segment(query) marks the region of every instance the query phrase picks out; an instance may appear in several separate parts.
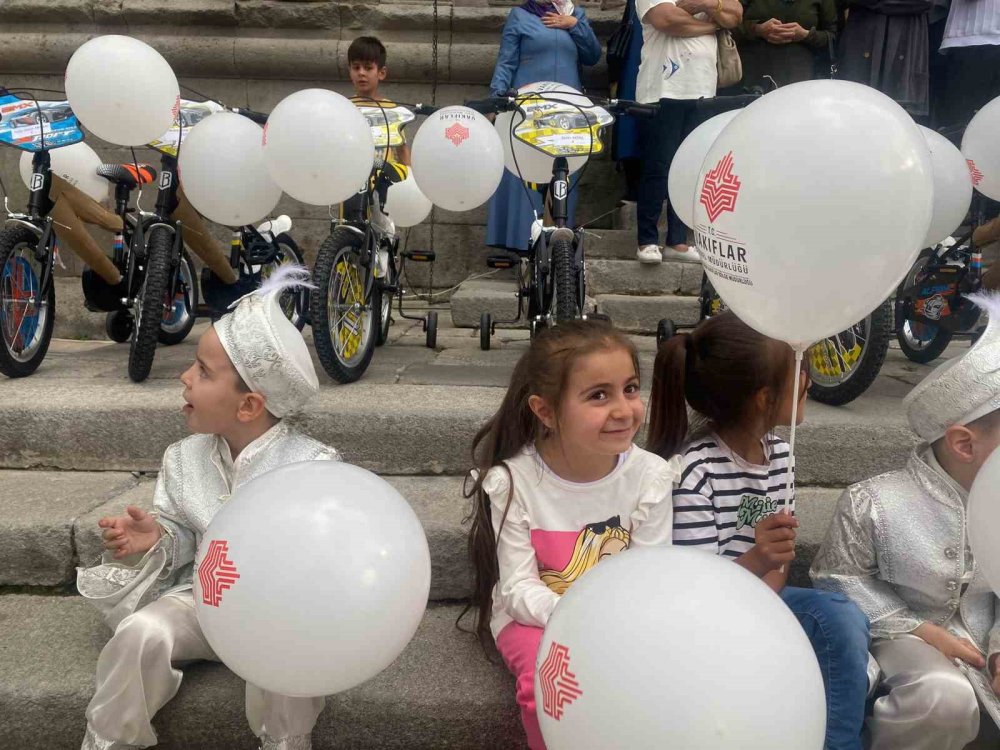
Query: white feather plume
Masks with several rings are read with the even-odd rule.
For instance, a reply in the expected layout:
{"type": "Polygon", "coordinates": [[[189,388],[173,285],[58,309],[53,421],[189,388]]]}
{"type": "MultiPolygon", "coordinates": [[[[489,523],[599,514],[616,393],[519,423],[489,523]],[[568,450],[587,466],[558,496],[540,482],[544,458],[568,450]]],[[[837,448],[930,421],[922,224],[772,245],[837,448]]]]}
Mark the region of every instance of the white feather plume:
{"type": "Polygon", "coordinates": [[[304,266],[297,264],[283,264],[276,269],[261,285],[254,293],[264,296],[274,293],[281,293],[287,290],[302,287],[300,288],[317,289],[316,285],[312,283],[310,271],[304,266]]]}
{"type": "Polygon", "coordinates": [[[994,291],[983,291],[972,295],[967,295],[966,299],[972,302],[981,310],[986,312],[990,320],[994,320],[1000,323],[1000,292],[994,291]]]}

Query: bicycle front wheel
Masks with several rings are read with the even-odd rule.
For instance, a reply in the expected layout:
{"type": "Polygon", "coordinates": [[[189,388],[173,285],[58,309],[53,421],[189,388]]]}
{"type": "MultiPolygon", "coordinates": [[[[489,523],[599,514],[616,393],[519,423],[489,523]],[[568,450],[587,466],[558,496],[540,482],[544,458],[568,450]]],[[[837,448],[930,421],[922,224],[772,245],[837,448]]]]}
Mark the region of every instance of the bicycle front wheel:
{"type": "Polygon", "coordinates": [[[54,284],[50,281],[47,291],[40,290],[44,267],[34,254],[38,239],[35,234],[23,227],[13,227],[0,232],[0,330],[3,340],[0,349],[0,372],[12,378],[29,376],[36,370],[46,355],[52,336],[55,313],[55,297],[54,284]]]}
{"type": "Polygon", "coordinates": [[[331,377],[341,383],[354,382],[362,377],[372,360],[379,323],[379,308],[374,304],[370,271],[361,265],[362,238],[347,228],[339,227],[320,246],[314,271],[314,282],[317,287],[310,296],[310,314],[316,351],[323,367],[331,377]]]}
{"type": "Polygon", "coordinates": [[[147,255],[145,271],[141,287],[135,301],[133,316],[135,321],[130,347],[128,373],[131,381],[143,382],[150,374],[162,323],[167,312],[166,298],[172,267],[171,261],[174,245],[174,234],[164,226],[157,226],[150,231],[147,242],[147,255]]]}
{"type": "Polygon", "coordinates": [[[573,267],[574,249],[571,233],[561,230],[554,234],[551,247],[552,269],[555,282],[555,313],[556,323],[576,319],[580,314],[578,302],[579,284],[579,275],[573,267]]]}

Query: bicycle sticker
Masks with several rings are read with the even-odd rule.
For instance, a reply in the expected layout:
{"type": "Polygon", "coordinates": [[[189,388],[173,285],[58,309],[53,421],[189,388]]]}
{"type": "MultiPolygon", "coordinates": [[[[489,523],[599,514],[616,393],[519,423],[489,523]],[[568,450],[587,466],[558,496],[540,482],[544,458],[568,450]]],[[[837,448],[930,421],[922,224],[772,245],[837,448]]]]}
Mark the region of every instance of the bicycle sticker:
{"type": "Polygon", "coordinates": [[[546,96],[532,95],[516,100],[523,116],[513,132],[516,138],[551,156],[583,156],[602,153],[604,147],[601,137],[601,129],[612,123],[614,119],[605,109],[594,105],[583,95],[550,91],[546,96]]]}
{"type": "Polygon", "coordinates": [[[83,141],[84,134],[75,115],[69,105],[68,101],[35,100],[24,100],[0,86],[0,144],[10,145],[29,152],[53,149],[83,141]]]}
{"type": "Polygon", "coordinates": [[[158,184],[159,189],[164,190],[170,188],[173,182],[173,173],[167,170],[161,172],[158,184]]]}
{"type": "Polygon", "coordinates": [[[555,182],[553,186],[553,191],[554,197],[558,200],[564,200],[568,194],[568,182],[561,180],[555,182]]]}
{"type": "Polygon", "coordinates": [[[209,100],[203,102],[182,99],[174,110],[175,116],[174,122],[168,130],[157,139],[147,144],[153,149],[171,156],[177,156],[179,147],[190,131],[197,123],[214,113],[225,111],[223,107],[216,102],[209,100]]]}
{"type": "Polygon", "coordinates": [[[43,189],[44,185],[44,175],[40,173],[33,173],[31,177],[30,184],[30,191],[35,192],[43,189]]]}

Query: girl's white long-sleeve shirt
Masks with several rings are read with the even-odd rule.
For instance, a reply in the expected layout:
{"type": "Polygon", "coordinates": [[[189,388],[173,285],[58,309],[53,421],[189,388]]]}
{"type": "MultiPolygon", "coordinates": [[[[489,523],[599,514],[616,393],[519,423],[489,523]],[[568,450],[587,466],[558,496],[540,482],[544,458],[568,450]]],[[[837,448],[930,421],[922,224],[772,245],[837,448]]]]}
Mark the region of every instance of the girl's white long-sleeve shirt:
{"type": "Polygon", "coordinates": [[[617,466],[606,477],[591,483],[576,483],[564,480],[551,471],[533,448],[527,448],[503,465],[491,468],[482,485],[490,497],[493,528],[496,535],[499,578],[493,593],[491,630],[495,638],[512,620],[527,626],[545,627],[564,590],[602,558],[632,546],[670,545],[672,536],[672,487],[680,475],[680,458],[667,460],[635,446],[620,456],[617,466]]]}

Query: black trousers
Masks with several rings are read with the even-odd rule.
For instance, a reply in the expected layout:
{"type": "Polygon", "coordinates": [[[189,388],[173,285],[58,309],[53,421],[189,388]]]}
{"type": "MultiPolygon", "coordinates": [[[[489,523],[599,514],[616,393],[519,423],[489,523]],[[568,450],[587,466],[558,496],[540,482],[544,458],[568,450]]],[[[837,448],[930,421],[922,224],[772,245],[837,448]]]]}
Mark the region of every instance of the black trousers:
{"type": "Polygon", "coordinates": [[[980,45],[971,47],[951,48],[944,51],[947,61],[947,85],[943,87],[941,98],[941,109],[937,113],[938,126],[967,124],[975,112],[990,101],[1000,95],[1000,45],[980,45]]]}
{"type": "MultiPolygon", "coordinates": [[[[663,202],[667,199],[667,181],[670,165],[682,141],[700,122],[695,100],[661,99],[659,113],[653,118],[640,120],[640,140],[643,161],[637,203],[638,246],[660,244],[657,224],[661,214],[663,202]]],[[[672,246],[686,242],[686,228],[676,214],[672,206],[668,206],[668,223],[666,245],[672,246]]]]}

